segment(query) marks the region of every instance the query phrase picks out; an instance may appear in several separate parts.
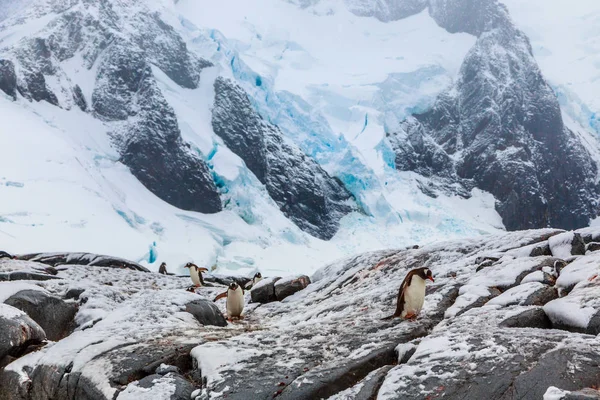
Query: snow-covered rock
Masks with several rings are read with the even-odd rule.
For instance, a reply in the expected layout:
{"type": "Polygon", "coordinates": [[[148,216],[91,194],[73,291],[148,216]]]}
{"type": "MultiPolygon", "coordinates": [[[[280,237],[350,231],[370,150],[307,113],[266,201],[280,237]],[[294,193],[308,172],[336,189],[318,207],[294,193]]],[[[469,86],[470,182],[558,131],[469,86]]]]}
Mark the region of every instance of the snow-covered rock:
{"type": "MultiPolygon", "coordinates": [[[[6,288],[16,284],[19,291],[36,286],[33,291],[63,298],[74,289],[83,290],[76,301],[79,307],[75,320],[75,330],[66,337],[13,360],[0,373],[0,397],[12,400],[58,398],[74,399],[151,398],[170,398],[176,393],[194,394],[194,400],[213,398],[250,399],[347,398],[417,399],[429,396],[499,399],[503,396],[541,398],[551,385],[572,392],[596,385],[600,354],[597,335],[600,330],[600,305],[598,301],[596,252],[582,255],[562,270],[560,277],[577,283],[568,292],[561,285],[522,280],[538,271],[545,272],[557,259],[547,256],[530,257],[531,249],[561,231],[547,229],[509,233],[394,250],[371,252],[344,259],[323,267],[311,278],[312,283],[281,302],[246,305],[244,319],[224,326],[212,299],[226,288],[217,283],[197,289],[195,294],[187,292],[188,278],[128,269],[86,265],[60,265],[55,280],[0,283],[6,288]],[[416,321],[381,320],[394,310],[399,286],[407,271],[425,265],[434,273],[435,282],[427,285],[424,308],[416,321]],[[493,265],[477,270],[485,256],[494,259],[493,265]],[[199,305],[200,321],[192,305],[199,305]],[[558,288],[563,296],[550,301],[555,296],[558,288]]],[[[43,268],[44,264],[33,261],[3,259],[3,269],[43,268]]],[[[274,298],[276,286],[284,286],[289,279],[264,278],[253,290],[269,287],[274,298]]],[[[253,295],[246,292],[247,303],[253,295]]]]}

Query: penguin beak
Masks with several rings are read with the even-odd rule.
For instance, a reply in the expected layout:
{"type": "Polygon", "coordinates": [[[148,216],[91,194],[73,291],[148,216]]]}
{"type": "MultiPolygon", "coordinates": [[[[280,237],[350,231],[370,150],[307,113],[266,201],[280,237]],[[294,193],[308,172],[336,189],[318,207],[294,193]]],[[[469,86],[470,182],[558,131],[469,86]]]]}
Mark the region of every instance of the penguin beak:
{"type": "Polygon", "coordinates": [[[434,282],[434,278],[431,276],[426,277],[433,282],[434,282]]]}

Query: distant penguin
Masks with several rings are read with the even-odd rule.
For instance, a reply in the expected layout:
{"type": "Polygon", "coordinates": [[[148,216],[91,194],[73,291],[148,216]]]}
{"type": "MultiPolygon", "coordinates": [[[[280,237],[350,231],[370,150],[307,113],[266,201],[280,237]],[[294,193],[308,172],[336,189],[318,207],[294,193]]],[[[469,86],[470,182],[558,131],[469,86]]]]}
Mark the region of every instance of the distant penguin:
{"type": "Polygon", "coordinates": [[[260,281],[263,279],[261,274],[262,273],[258,272],[254,275],[253,279],[246,284],[246,289],[249,289],[253,287],[260,281]]]}
{"type": "Polygon", "coordinates": [[[165,262],[162,262],[159,268],[158,272],[161,274],[166,275],[168,274],[165,262]]]}
{"type": "Polygon", "coordinates": [[[244,308],[244,292],[241,286],[236,283],[237,282],[232,282],[229,286],[228,290],[218,295],[214,300],[215,302],[220,299],[226,297],[226,310],[228,319],[231,320],[234,318],[240,319],[244,308]]]}
{"type": "Polygon", "coordinates": [[[192,263],[188,263],[183,267],[188,268],[189,268],[190,272],[190,276],[193,283],[195,287],[200,287],[204,285],[205,284],[202,276],[202,272],[208,272],[208,269],[202,267],[198,267],[198,266],[192,263]]]}
{"type": "Polygon", "coordinates": [[[392,315],[382,319],[386,320],[398,317],[405,319],[416,319],[421,310],[424,303],[425,293],[425,281],[428,280],[434,281],[431,270],[427,268],[417,268],[408,272],[400,287],[397,300],[397,305],[395,313],[392,315]]]}

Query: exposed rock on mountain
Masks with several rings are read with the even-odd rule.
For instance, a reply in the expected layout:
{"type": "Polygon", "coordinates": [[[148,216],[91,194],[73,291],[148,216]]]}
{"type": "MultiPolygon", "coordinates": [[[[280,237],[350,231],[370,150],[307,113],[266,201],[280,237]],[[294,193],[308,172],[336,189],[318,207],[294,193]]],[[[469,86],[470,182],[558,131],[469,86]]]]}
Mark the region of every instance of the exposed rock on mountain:
{"type": "Polygon", "coordinates": [[[422,114],[417,114],[407,120],[398,132],[390,132],[387,136],[396,154],[396,167],[401,170],[412,170],[427,176],[438,176],[458,182],[468,189],[474,181],[476,186],[493,194],[498,201],[496,208],[509,230],[549,226],[571,229],[588,225],[590,218],[597,216],[597,165],[576,135],[564,126],[558,101],[553,91],[544,79],[534,58],[527,37],[512,24],[505,8],[494,0],[478,1],[430,1],[430,13],[439,25],[451,32],[466,32],[479,37],[464,61],[456,84],[438,98],[432,109],[422,114]]]}
{"type": "Polygon", "coordinates": [[[322,239],[329,239],[337,232],[340,218],[356,209],[352,196],[339,180],[332,177],[315,161],[307,156],[296,146],[285,139],[277,127],[264,120],[253,108],[244,90],[229,79],[218,78],[215,83],[215,98],[212,121],[213,129],[231,150],[243,159],[247,166],[266,187],[269,194],[276,202],[284,214],[303,230],[322,239]]]}

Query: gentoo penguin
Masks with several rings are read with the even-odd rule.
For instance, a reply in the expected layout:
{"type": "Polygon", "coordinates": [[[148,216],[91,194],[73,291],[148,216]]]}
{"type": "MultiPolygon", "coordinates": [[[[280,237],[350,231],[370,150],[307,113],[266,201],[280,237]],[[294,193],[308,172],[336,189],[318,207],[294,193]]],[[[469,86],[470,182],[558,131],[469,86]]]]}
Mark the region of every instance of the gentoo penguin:
{"type": "Polygon", "coordinates": [[[400,287],[397,300],[397,305],[395,313],[388,317],[382,319],[386,320],[398,317],[405,319],[415,319],[420,312],[424,303],[425,291],[425,281],[428,280],[434,281],[431,270],[427,268],[417,268],[408,272],[400,287]]]}
{"type": "Polygon", "coordinates": [[[161,274],[167,275],[168,273],[166,267],[166,263],[164,262],[162,262],[159,268],[159,271],[157,271],[161,274]]]}
{"type": "Polygon", "coordinates": [[[257,272],[254,276],[252,280],[246,284],[246,289],[249,289],[253,287],[260,281],[263,279],[261,273],[259,272],[257,272]]]}
{"type": "Polygon", "coordinates": [[[202,267],[198,267],[198,266],[190,262],[191,263],[187,263],[184,267],[189,268],[190,272],[190,276],[192,281],[195,286],[195,287],[199,287],[205,284],[202,276],[202,272],[208,272],[208,269],[202,267]]]}
{"type": "Polygon", "coordinates": [[[234,318],[241,319],[241,314],[244,308],[244,292],[241,286],[236,283],[237,282],[232,282],[229,286],[228,290],[218,295],[214,300],[215,302],[223,297],[227,297],[226,304],[226,310],[228,319],[231,320],[234,318]]]}

